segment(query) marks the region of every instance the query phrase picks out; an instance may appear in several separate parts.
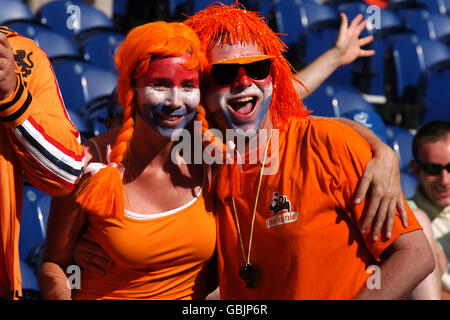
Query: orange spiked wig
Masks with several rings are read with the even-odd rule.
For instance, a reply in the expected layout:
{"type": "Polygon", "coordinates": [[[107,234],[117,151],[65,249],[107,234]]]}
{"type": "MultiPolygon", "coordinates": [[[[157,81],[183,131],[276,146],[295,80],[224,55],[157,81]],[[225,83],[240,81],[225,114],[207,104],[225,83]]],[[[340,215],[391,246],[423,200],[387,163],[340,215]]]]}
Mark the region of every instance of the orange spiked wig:
{"type": "Polygon", "coordinates": [[[282,129],[290,117],[305,117],[310,113],[303,104],[294,86],[292,81],[297,81],[293,75],[293,68],[283,55],[288,50],[286,46],[277,35],[268,26],[265,21],[263,16],[256,12],[248,11],[236,1],[236,3],[229,6],[223,4],[219,2],[211,5],[205,9],[200,11],[191,17],[187,19],[184,23],[192,28],[198,35],[202,43],[202,47],[205,52],[213,45],[247,43],[257,45],[264,54],[274,57],[271,73],[273,81],[273,93],[270,107],[271,117],[274,128],[282,129]]]}

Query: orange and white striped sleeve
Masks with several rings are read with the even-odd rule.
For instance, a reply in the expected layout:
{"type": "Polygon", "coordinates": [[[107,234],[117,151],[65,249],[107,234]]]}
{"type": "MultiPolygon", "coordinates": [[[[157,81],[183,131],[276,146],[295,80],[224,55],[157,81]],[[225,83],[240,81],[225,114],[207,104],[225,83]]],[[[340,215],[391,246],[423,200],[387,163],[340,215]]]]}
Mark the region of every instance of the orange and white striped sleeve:
{"type": "Polygon", "coordinates": [[[41,190],[55,196],[66,194],[73,190],[84,169],[85,157],[78,130],[73,125],[66,111],[52,67],[45,53],[30,39],[20,36],[6,28],[0,26],[0,32],[5,33],[14,52],[16,75],[18,80],[15,92],[8,98],[0,101],[0,122],[7,128],[9,137],[24,170],[27,180],[41,190]]]}

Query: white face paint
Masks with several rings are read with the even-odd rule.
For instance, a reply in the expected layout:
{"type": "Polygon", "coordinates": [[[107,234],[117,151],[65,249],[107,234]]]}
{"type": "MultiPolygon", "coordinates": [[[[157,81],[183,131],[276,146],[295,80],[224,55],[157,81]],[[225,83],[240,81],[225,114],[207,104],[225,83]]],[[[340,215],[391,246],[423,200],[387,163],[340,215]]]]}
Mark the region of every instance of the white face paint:
{"type": "MultiPolygon", "coordinates": [[[[256,80],[249,77],[244,68],[240,68],[234,80],[229,85],[218,85],[210,75],[207,81],[206,100],[206,105],[217,121],[224,130],[229,128],[246,130],[251,129],[257,130],[261,128],[263,121],[269,114],[268,112],[273,91],[272,78],[270,74],[267,78],[260,80],[256,80]]],[[[257,46],[253,45],[240,44],[238,45],[233,45],[213,46],[208,53],[208,59],[211,64],[222,61],[236,58],[258,56],[264,55],[257,46]]]]}
{"type": "Polygon", "coordinates": [[[174,131],[180,128],[185,128],[195,116],[200,100],[199,75],[197,70],[188,70],[182,64],[186,62],[190,56],[187,54],[179,57],[158,58],[150,62],[147,75],[138,80],[137,91],[137,99],[140,116],[164,137],[171,138],[174,131]]]}

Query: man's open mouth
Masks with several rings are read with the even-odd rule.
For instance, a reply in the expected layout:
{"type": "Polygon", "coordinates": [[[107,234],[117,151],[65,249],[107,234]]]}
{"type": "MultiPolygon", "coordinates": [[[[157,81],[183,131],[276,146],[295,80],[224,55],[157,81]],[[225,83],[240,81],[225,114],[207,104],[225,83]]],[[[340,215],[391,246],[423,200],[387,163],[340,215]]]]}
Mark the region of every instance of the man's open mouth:
{"type": "Polygon", "coordinates": [[[243,97],[229,100],[228,103],[232,110],[231,111],[233,115],[239,118],[249,118],[253,116],[255,109],[256,104],[258,100],[256,96],[246,96],[248,97],[243,97]]]}

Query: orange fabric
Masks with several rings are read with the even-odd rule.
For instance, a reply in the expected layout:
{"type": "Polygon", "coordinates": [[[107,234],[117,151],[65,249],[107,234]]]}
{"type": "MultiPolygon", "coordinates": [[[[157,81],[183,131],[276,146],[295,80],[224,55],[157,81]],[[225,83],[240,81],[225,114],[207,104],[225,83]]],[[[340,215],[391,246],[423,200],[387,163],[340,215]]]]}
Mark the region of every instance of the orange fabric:
{"type": "Polygon", "coordinates": [[[89,230],[96,240],[115,261],[115,266],[108,275],[100,277],[96,274],[86,271],[82,271],[81,290],[73,290],[73,299],[162,299],[166,300],[183,299],[204,299],[206,287],[208,280],[208,262],[214,253],[216,238],[214,213],[205,210],[205,201],[212,198],[205,195],[207,191],[205,186],[202,192],[194,203],[187,207],[169,215],[149,220],[139,220],[125,215],[117,218],[107,217],[90,216],[88,226],[89,230]]]}
{"type": "Polygon", "coordinates": [[[19,80],[16,92],[6,99],[0,102],[0,189],[0,210],[2,246],[0,250],[0,261],[4,261],[9,285],[8,291],[14,293],[14,298],[21,296],[21,281],[18,243],[22,204],[24,172],[28,181],[43,191],[53,195],[63,195],[68,193],[73,189],[73,185],[67,183],[45,168],[31,156],[13,136],[9,130],[21,125],[25,120],[32,121],[35,127],[40,128],[40,132],[50,141],[59,148],[81,160],[84,156],[83,149],[79,142],[79,133],[68,119],[59,92],[48,58],[42,50],[31,40],[21,36],[5,27],[0,27],[0,32],[6,35],[16,57],[23,57],[22,61],[16,61],[16,71],[19,80]]]}
{"type": "MultiPolygon", "coordinates": [[[[323,119],[304,119],[292,118],[286,132],[280,132],[279,168],[275,175],[263,175],[255,222],[250,261],[256,269],[256,288],[246,290],[245,283],[238,277],[238,270],[245,264],[237,231],[231,199],[217,207],[219,285],[222,299],[351,299],[365,284],[369,275],[365,270],[369,265],[376,264],[381,254],[400,234],[421,228],[408,208],[408,229],[403,229],[398,212],[395,219],[391,240],[384,238],[374,243],[370,231],[362,236],[359,229],[362,222],[363,203],[352,208],[352,196],[366,164],[372,157],[369,145],[351,128],[335,121],[323,119]],[[291,208],[280,206],[284,210],[277,211],[273,201],[275,194],[278,200],[285,196],[291,208]]],[[[246,255],[247,253],[256,192],[258,185],[260,165],[244,165],[242,174],[245,192],[235,198],[238,218],[246,255]]]]}
{"type": "Polygon", "coordinates": [[[381,8],[381,9],[385,9],[389,4],[389,0],[363,0],[369,5],[375,5],[381,8]]]}
{"type": "MultiPolygon", "coordinates": [[[[10,297],[10,289],[9,280],[7,275],[5,258],[3,254],[0,254],[0,299],[9,299],[10,297]]],[[[0,237],[0,248],[3,248],[3,244],[2,237],[0,237]]],[[[0,222],[0,228],[1,226],[1,220],[0,222]]]]}

